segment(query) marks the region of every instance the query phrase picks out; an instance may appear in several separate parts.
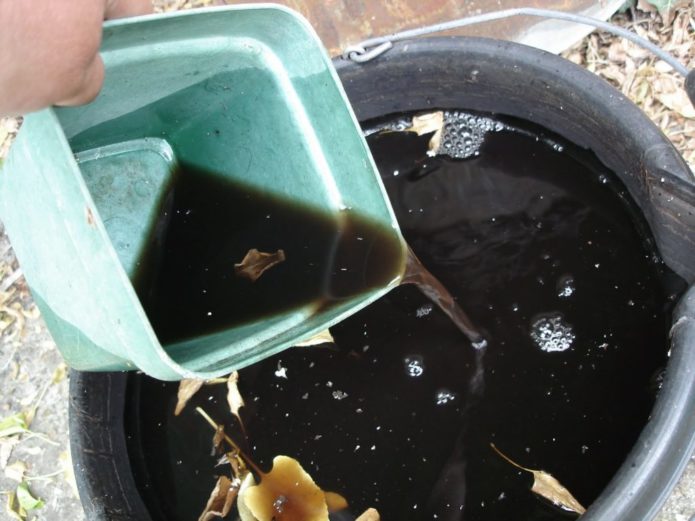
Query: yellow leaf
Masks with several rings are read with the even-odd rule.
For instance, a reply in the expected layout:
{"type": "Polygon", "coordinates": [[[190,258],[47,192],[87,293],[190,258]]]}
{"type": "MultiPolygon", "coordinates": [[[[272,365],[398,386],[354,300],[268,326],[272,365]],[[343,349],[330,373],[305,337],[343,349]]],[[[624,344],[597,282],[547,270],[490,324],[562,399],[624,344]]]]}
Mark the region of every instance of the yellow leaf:
{"type": "Polygon", "coordinates": [[[328,343],[336,343],[332,335],[328,329],[326,329],[307,339],[294,345],[297,347],[306,347],[328,343]]]}
{"type": "Polygon", "coordinates": [[[222,518],[228,515],[233,505],[238,493],[238,487],[234,485],[230,479],[225,476],[220,476],[210,496],[203,512],[197,521],[210,521],[217,517],[222,518]]]}
{"type": "Polygon", "coordinates": [[[413,132],[420,136],[425,134],[434,133],[429,142],[429,150],[428,155],[436,155],[439,150],[444,126],[444,115],[442,111],[437,111],[430,113],[422,114],[414,116],[412,121],[412,125],[406,129],[406,131],[413,132]]]}
{"type": "Polygon", "coordinates": [[[377,510],[373,508],[369,508],[355,520],[357,521],[380,521],[380,515],[377,510]]]}
{"type": "Polygon", "coordinates": [[[273,458],[273,466],[270,472],[262,475],[260,483],[247,489],[244,495],[245,505],[257,521],[278,521],[291,520],[314,521],[328,521],[328,509],[324,493],[295,459],[283,455],[273,458]]]}
{"type": "Polygon", "coordinates": [[[65,379],[67,375],[67,365],[64,363],[60,363],[56,368],[53,373],[52,378],[52,383],[56,384],[59,383],[65,379]]]}
{"type": "Polygon", "coordinates": [[[26,464],[21,461],[17,461],[14,463],[6,466],[4,472],[5,476],[8,478],[18,482],[22,482],[24,478],[24,474],[26,470],[26,464]]]}
{"type": "Polygon", "coordinates": [[[273,253],[261,252],[254,248],[249,250],[241,262],[234,265],[236,276],[244,277],[254,282],[267,270],[276,265],[286,260],[284,250],[280,249],[273,253]]]}
{"type": "Polygon", "coordinates": [[[544,471],[531,469],[521,466],[500,451],[492,442],[490,445],[495,452],[513,466],[530,473],[534,476],[534,482],[532,486],[531,491],[544,498],[550,501],[555,505],[565,510],[583,514],[586,510],[559,481],[550,474],[544,471]]]}
{"type": "Polygon", "coordinates": [[[177,397],[177,404],[175,410],[175,416],[179,415],[185,407],[187,403],[198,390],[202,387],[204,380],[200,379],[185,379],[180,382],[177,397]]]}

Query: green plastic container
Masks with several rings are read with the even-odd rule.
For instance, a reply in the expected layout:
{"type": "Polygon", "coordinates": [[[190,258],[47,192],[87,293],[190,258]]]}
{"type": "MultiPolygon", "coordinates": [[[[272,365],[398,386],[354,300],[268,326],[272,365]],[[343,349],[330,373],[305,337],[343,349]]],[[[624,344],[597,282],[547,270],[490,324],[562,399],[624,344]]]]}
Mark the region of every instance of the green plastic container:
{"type": "Polygon", "coordinates": [[[347,208],[388,227],[404,243],[368,149],[327,54],[309,24],[295,12],[281,6],[259,5],[207,9],[115,21],[105,24],[102,51],[107,77],[99,98],[83,107],[46,110],[27,116],[0,176],[0,213],[33,294],[51,332],[69,366],[91,371],[139,369],[161,380],[219,376],[273,354],[317,333],[374,301],[398,283],[398,277],[388,285],[320,313],[300,310],[173,345],[160,345],[130,281],[162,194],[177,160],[233,178],[236,182],[331,213],[347,208]],[[226,136],[221,141],[213,129],[226,136]]]}

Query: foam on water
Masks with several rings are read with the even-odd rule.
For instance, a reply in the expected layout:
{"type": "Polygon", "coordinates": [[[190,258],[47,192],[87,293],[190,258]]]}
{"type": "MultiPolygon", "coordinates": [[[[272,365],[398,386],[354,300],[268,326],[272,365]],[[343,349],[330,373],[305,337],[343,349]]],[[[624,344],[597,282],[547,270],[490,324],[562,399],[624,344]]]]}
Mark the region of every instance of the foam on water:
{"type": "Polygon", "coordinates": [[[551,314],[539,318],[532,323],[530,335],[533,341],[542,351],[549,352],[560,352],[568,350],[571,347],[575,337],[572,326],[565,322],[561,314],[551,314]]]}

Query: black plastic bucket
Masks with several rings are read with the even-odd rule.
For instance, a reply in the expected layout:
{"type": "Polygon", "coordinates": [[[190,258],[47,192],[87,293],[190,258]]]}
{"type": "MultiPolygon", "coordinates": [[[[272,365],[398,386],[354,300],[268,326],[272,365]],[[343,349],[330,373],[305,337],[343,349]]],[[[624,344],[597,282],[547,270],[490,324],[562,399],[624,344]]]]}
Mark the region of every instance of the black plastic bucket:
{"type": "MultiPolygon", "coordinates": [[[[397,113],[445,108],[465,109],[512,116],[536,123],[595,153],[601,161],[621,178],[649,225],[665,263],[691,285],[674,311],[671,333],[671,350],[664,381],[651,417],[621,468],[582,519],[609,521],[649,520],[656,514],[690,458],[695,442],[695,288],[695,183],[686,164],[659,130],[625,97],[595,76],[563,59],[516,44],[481,39],[439,38],[399,43],[387,53],[364,65],[338,60],[336,66],[358,117],[362,121],[397,113]]],[[[71,381],[71,446],[80,495],[89,519],[146,520],[150,518],[132,474],[124,425],[129,375],[124,373],[73,373],[71,381]]]]}

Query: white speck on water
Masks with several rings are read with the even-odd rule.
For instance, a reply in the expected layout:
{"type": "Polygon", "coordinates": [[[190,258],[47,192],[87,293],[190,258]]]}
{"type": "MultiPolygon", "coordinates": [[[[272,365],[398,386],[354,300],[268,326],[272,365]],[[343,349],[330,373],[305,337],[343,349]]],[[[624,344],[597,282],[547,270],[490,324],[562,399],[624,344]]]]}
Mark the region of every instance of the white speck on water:
{"type": "Polygon", "coordinates": [[[400,172],[398,171],[400,170],[394,170],[393,172],[393,176],[398,176],[400,172]]]}
{"type": "Polygon", "coordinates": [[[342,400],[349,396],[346,392],[339,390],[337,390],[332,392],[332,394],[333,398],[337,400],[342,400]]]}
{"type": "Polygon", "coordinates": [[[411,377],[420,377],[424,372],[424,367],[422,357],[417,355],[409,356],[404,359],[406,369],[406,373],[411,377]]]}
{"type": "Polygon", "coordinates": [[[433,305],[429,303],[427,303],[420,307],[416,310],[416,316],[417,318],[421,318],[430,314],[433,310],[433,305]]]}
{"type": "Polygon", "coordinates": [[[301,398],[304,400],[308,399],[309,395],[308,391],[307,393],[303,394],[301,398]]]}
{"type": "Polygon", "coordinates": [[[501,492],[498,497],[498,500],[504,500],[506,497],[505,492],[501,492]]]}
{"type": "Polygon", "coordinates": [[[212,312],[210,311],[208,311],[207,314],[207,316],[212,316],[212,312]]]}
{"type": "Polygon", "coordinates": [[[331,381],[327,381],[326,383],[326,387],[331,388],[333,386],[333,382],[331,381]]]}
{"type": "Polygon", "coordinates": [[[321,439],[322,437],[322,435],[320,434],[318,434],[314,436],[314,440],[317,441],[321,439]]]}
{"type": "Polygon", "coordinates": [[[355,446],[354,451],[355,452],[359,450],[361,446],[359,444],[355,446]]]}
{"type": "Polygon", "coordinates": [[[566,323],[560,314],[554,314],[541,317],[534,322],[531,327],[531,338],[542,351],[549,352],[560,352],[568,350],[571,346],[575,338],[572,326],[566,323]]]}
{"type": "Polygon", "coordinates": [[[456,394],[446,389],[441,389],[443,390],[438,391],[436,395],[436,405],[443,405],[448,403],[456,399],[456,394]]]}
{"type": "Polygon", "coordinates": [[[472,347],[477,350],[480,350],[486,348],[488,344],[487,340],[485,338],[481,338],[480,340],[472,342],[472,347]]]}
{"type": "Polygon", "coordinates": [[[586,445],[582,445],[581,448],[581,453],[584,454],[589,450],[589,447],[586,445]]]}
{"type": "Polygon", "coordinates": [[[288,378],[287,373],[287,368],[282,366],[282,361],[280,360],[277,365],[277,369],[274,373],[276,377],[281,378],[287,379],[288,378]]]}

